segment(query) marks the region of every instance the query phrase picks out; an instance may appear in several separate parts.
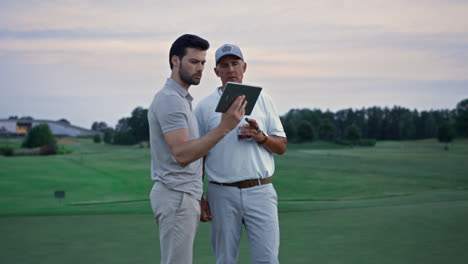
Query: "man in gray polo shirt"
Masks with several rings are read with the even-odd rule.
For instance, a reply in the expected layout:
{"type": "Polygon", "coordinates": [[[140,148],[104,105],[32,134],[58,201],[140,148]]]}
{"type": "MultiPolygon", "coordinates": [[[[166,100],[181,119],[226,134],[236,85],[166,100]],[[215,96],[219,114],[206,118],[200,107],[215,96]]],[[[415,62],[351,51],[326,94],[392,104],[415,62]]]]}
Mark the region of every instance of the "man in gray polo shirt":
{"type": "Polygon", "coordinates": [[[222,115],[221,122],[214,130],[200,138],[196,119],[192,111],[192,97],[188,92],[190,85],[199,85],[206,60],[206,51],[209,47],[209,42],[195,35],[186,34],[178,38],[171,46],[169,57],[169,61],[172,72],[165,85],[155,96],[148,112],[148,118],[150,130],[151,158],[151,177],[155,182],[150,194],[150,200],[156,223],[159,227],[161,258],[161,263],[174,263],[181,264],[192,263],[193,243],[200,218],[200,201],[202,194],[202,158],[213,146],[238,125],[244,114],[246,102],[244,96],[239,96],[231,106],[227,112],[222,115]]]}

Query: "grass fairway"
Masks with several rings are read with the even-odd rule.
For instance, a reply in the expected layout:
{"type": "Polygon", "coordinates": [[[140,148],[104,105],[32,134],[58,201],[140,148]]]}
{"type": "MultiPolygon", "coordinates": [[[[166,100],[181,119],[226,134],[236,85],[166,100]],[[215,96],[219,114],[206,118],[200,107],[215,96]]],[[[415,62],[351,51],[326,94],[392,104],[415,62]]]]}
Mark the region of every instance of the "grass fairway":
{"type": "MultiPolygon", "coordinates": [[[[277,170],[273,180],[279,196],[281,235],[280,262],[289,263],[466,263],[468,259],[468,173],[468,141],[457,141],[445,152],[441,144],[430,140],[405,142],[379,142],[376,148],[343,148],[323,143],[290,145],[286,155],[277,157],[277,170]]],[[[0,248],[0,263],[159,263],[159,246],[156,227],[153,222],[147,197],[152,184],[149,178],[149,150],[136,147],[119,147],[94,144],[87,140],[79,140],[65,146],[76,150],[73,154],[47,157],[0,157],[0,248]],[[53,197],[54,190],[66,190],[66,198],[60,201],[53,197]]],[[[209,240],[209,224],[201,224],[195,246],[194,263],[214,263],[209,240]]],[[[247,241],[244,234],[238,263],[251,263],[247,241]]]]}

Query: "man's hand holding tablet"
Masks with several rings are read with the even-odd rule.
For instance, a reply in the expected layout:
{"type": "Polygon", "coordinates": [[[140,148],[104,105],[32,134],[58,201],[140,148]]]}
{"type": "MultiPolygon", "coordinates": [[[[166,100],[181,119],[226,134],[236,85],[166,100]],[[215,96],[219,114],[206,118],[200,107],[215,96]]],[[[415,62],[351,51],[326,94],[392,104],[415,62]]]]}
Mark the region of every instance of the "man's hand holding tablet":
{"type": "Polygon", "coordinates": [[[247,102],[245,109],[245,115],[250,115],[254,107],[262,89],[261,87],[248,85],[232,82],[227,82],[224,89],[223,94],[222,94],[215,111],[224,113],[238,96],[244,95],[247,102]]]}

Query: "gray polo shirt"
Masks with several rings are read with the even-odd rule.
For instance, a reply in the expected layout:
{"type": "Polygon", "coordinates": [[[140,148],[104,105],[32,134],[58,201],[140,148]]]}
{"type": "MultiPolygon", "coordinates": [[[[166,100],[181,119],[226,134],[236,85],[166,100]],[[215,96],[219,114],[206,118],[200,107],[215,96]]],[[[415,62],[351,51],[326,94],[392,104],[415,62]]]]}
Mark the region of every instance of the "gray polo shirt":
{"type": "Polygon", "coordinates": [[[148,117],[150,132],[151,158],[151,179],[163,183],[168,189],[189,193],[199,200],[202,194],[202,159],[197,160],[184,167],[180,166],[176,161],[171,152],[164,138],[164,133],[180,129],[188,129],[190,140],[200,137],[196,118],[192,110],[192,103],[193,97],[184,89],[172,79],[168,78],[166,83],[162,89],[155,95],[148,111],[148,117]]]}

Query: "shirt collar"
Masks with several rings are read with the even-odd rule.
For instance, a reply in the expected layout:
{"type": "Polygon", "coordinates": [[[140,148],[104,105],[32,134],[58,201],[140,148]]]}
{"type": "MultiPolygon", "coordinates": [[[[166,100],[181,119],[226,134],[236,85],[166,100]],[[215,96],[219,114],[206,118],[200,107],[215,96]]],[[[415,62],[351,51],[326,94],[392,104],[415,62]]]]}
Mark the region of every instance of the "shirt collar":
{"type": "Polygon", "coordinates": [[[222,86],[221,86],[217,88],[218,95],[221,96],[223,93],[222,86]]]}
{"type": "Polygon", "coordinates": [[[193,98],[190,93],[179,85],[174,79],[170,78],[168,78],[167,81],[168,87],[176,91],[183,97],[191,101],[193,100],[193,98]]]}

